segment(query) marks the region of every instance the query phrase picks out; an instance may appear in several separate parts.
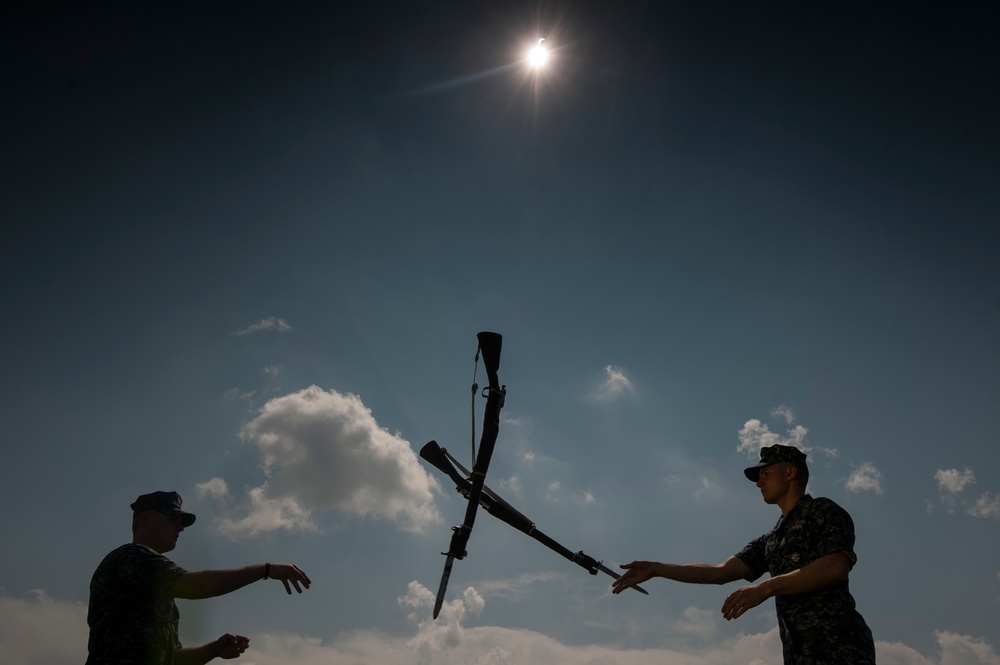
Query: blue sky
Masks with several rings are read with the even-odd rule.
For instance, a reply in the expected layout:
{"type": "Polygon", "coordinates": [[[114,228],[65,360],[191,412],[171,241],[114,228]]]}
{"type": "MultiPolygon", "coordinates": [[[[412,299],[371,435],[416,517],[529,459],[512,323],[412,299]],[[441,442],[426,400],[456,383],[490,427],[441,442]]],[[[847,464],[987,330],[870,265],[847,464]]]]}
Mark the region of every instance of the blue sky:
{"type": "Polygon", "coordinates": [[[464,514],[464,502],[416,452],[432,438],[468,461],[475,333],[489,329],[505,336],[499,376],[509,391],[488,483],[557,540],[613,565],[632,559],[721,562],[778,519],[741,474],[763,444],[791,441],[809,451],[812,494],[830,497],[852,512],[859,536],[851,589],[877,640],[880,662],[912,665],[1000,663],[1000,469],[993,418],[998,400],[998,84],[995,10],[985,4],[946,9],[873,3],[827,6],[628,2],[376,3],[353,7],[186,4],[164,8],[27,10],[4,22],[2,306],[2,491],[9,508],[0,558],[0,662],[82,663],[88,579],[106,552],[129,539],[129,503],[146,490],[176,489],[199,518],[171,556],[188,569],[288,560],[307,570],[315,586],[299,598],[265,582],[210,602],[181,602],[183,640],[192,644],[231,630],[251,636],[251,663],[775,663],[780,655],[772,602],[729,624],[718,611],[730,589],[649,582],[650,595],[610,596],[610,577],[593,577],[484,513],[478,518],[466,559],[456,563],[442,617],[429,619],[450,530],[464,514]],[[542,36],[552,49],[552,62],[534,74],[520,64],[524,51],[542,36]]]}

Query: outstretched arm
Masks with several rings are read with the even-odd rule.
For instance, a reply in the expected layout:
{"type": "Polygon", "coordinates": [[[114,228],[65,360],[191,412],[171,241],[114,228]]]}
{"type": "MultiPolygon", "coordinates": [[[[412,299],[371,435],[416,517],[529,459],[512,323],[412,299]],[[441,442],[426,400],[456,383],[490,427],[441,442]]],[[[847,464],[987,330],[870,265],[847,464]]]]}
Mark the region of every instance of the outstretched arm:
{"type": "Polygon", "coordinates": [[[612,594],[618,594],[632,586],[646,581],[654,577],[660,577],[685,583],[698,584],[723,584],[745,578],[751,573],[745,562],[732,555],[725,562],[718,564],[697,563],[681,564],[647,561],[635,561],[619,566],[627,571],[612,584],[612,594]]]}
{"type": "Polygon", "coordinates": [[[730,620],[743,615],[747,610],[760,604],[769,597],[805,593],[819,590],[848,579],[850,565],[848,557],[843,553],[837,552],[822,557],[795,571],[769,578],[758,583],[742,587],[728,596],[722,608],[723,618],[730,620]]]}
{"type": "Polygon", "coordinates": [[[302,587],[309,588],[311,581],[303,571],[293,564],[281,563],[267,563],[231,569],[212,569],[185,573],[177,579],[171,589],[171,596],[175,598],[192,599],[204,599],[227,594],[264,578],[266,569],[268,578],[280,580],[290,595],[292,585],[298,593],[302,593],[302,587]]]}
{"type": "Polygon", "coordinates": [[[204,665],[215,658],[231,659],[239,657],[248,647],[249,637],[227,633],[216,640],[198,647],[183,648],[174,654],[173,665],[204,665]]]}

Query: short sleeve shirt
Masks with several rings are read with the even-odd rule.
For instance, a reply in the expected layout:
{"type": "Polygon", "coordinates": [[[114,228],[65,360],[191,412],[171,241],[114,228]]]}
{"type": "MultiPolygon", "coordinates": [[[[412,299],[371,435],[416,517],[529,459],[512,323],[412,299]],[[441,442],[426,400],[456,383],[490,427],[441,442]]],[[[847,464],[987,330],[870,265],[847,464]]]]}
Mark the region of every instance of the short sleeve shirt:
{"type": "MultiPolygon", "coordinates": [[[[874,643],[870,630],[856,608],[846,580],[815,592],[775,597],[785,665],[866,665],[875,663],[874,643]]],[[[788,573],[803,567],[822,557],[838,552],[846,555],[852,568],[856,562],[854,525],[850,515],[832,500],[804,495],[771,531],[752,541],[736,555],[750,568],[749,581],[754,581],[766,572],[773,576],[788,573]]]]}
{"type": "Polygon", "coordinates": [[[174,655],[181,647],[178,637],[179,612],[169,592],[175,581],[187,571],[164,556],[142,545],[126,544],[108,553],[91,578],[88,618],[90,629],[87,665],[172,665],[174,655]]]}

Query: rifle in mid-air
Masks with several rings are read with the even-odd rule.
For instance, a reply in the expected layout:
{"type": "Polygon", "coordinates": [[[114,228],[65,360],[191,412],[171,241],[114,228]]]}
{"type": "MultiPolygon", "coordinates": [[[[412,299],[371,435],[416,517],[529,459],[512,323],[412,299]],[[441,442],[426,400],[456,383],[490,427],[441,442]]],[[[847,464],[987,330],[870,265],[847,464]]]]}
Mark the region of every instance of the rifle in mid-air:
{"type": "MultiPolygon", "coordinates": [[[[456,490],[468,500],[463,524],[452,528],[453,533],[448,552],[443,553],[447,558],[435,602],[433,617],[437,618],[443,603],[454,560],[465,559],[467,546],[479,505],[489,513],[584,568],[592,575],[603,572],[616,579],[620,576],[582,551],[573,552],[536,528],[534,523],[485,485],[485,480],[499,431],[499,416],[506,397],[506,387],[499,384],[498,374],[502,337],[498,333],[482,332],[478,334],[479,347],[477,359],[481,353],[489,384],[483,391],[487,399],[481,442],[470,472],[435,441],[430,441],[420,450],[420,456],[448,476],[456,484],[456,490]]],[[[648,594],[643,588],[634,586],[637,591],[648,594]]],[[[477,387],[474,383],[473,394],[477,387]]]]}
{"type": "Polygon", "coordinates": [[[488,379],[488,385],[484,390],[487,400],[485,409],[483,430],[478,452],[473,463],[465,518],[462,524],[453,528],[453,532],[448,551],[443,554],[447,557],[435,602],[433,616],[436,620],[442,606],[453,564],[455,559],[465,559],[468,540],[471,533],[483,490],[485,478],[492,456],[499,430],[500,412],[504,404],[506,393],[506,387],[500,385],[498,375],[499,364],[502,347],[502,335],[491,332],[481,332],[477,335],[479,346],[476,357],[482,357],[484,366],[488,379]]]}

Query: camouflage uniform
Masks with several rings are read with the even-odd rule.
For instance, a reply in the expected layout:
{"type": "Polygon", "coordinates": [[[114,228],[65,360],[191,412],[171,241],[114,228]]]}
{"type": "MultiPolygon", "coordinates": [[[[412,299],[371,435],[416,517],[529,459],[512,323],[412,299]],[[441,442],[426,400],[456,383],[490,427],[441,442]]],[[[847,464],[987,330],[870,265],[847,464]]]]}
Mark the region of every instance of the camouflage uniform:
{"type": "Polygon", "coordinates": [[[187,571],[166,557],[142,545],[126,544],[108,554],[96,570],[91,581],[88,620],[90,628],[88,665],[172,665],[174,654],[182,647],[178,638],[179,613],[169,590],[177,579],[187,571]]]}
{"type": "MultiPolygon", "coordinates": [[[[775,597],[776,607],[785,665],[875,665],[875,656],[873,637],[863,618],[855,609],[855,603],[846,580],[815,592],[775,597]]],[[[826,555],[841,552],[848,556],[852,568],[857,559],[853,549],[855,539],[853,522],[848,513],[831,500],[824,498],[814,499],[807,494],[802,496],[786,516],[782,517],[771,531],[752,541],[736,555],[749,567],[751,572],[747,579],[752,582],[767,572],[774,576],[792,572],[826,555]]]]}

